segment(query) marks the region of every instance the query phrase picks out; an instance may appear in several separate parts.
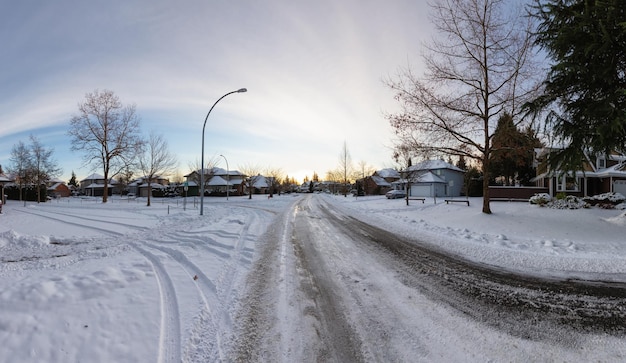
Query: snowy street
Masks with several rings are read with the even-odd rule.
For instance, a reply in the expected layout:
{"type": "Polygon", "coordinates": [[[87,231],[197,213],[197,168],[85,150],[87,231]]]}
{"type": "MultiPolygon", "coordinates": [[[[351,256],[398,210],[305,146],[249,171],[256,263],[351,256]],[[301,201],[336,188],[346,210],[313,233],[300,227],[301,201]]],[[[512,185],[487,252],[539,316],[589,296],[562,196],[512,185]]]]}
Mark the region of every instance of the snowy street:
{"type": "Polygon", "coordinates": [[[0,217],[0,362],[200,362],[213,361],[330,362],[489,361],[626,361],[626,260],[624,212],[620,210],[554,210],[521,203],[493,203],[494,216],[481,215],[479,198],[471,201],[471,207],[427,201],[406,206],[404,200],[387,200],[383,197],[349,197],[308,194],[279,196],[206,200],[204,217],[189,202],[184,210],[180,200],[164,199],[147,208],[142,200],[115,199],[104,205],[93,199],[70,198],[37,205],[9,201],[0,217]]]}

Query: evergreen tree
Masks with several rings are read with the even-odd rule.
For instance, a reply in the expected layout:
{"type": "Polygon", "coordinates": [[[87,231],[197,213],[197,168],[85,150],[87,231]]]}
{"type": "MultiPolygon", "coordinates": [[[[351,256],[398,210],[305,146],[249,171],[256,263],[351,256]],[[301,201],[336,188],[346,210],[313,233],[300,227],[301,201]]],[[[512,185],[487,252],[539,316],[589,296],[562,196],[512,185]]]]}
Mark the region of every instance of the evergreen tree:
{"type": "Polygon", "coordinates": [[[553,166],[565,171],[581,168],[585,152],[591,155],[616,151],[626,151],[626,11],[622,0],[593,1],[589,0],[537,0],[533,10],[534,16],[540,21],[536,41],[548,54],[553,63],[544,82],[545,93],[530,104],[530,109],[537,114],[542,111],[549,110],[547,120],[563,143],[567,145],[565,149],[555,154],[550,161],[553,166]]]}
{"type": "Polygon", "coordinates": [[[515,124],[512,116],[506,113],[500,117],[494,134],[492,143],[491,166],[491,173],[490,177],[492,180],[498,177],[503,177],[503,185],[514,185],[516,180],[525,185],[534,175],[533,162],[534,152],[534,148],[541,146],[533,130],[529,127],[523,132],[519,130],[515,124]]]}
{"type": "Polygon", "coordinates": [[[68,183],[68,185],[75,186],[73,187],[78,187],[78,186],[75,173],[72,171],[71,177],[68,183]]]}

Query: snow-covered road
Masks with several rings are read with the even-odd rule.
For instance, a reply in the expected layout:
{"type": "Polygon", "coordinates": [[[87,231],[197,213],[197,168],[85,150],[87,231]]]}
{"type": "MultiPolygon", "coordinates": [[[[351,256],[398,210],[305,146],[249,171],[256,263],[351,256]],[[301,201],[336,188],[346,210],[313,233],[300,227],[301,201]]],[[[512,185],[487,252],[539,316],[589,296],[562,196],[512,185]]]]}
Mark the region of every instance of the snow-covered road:
{"type": "MultiPolygon", "coordinates": [[[[409,362],[420,361],[626,361],[626,344],[622,330],[600,324],[585,330],[573,319],[557,322],[563,308],[549,309],[551,302],[577,298],[585,292],[563,293],[526,287],[509,292],[512,301],[532,290],[530,302],[516,315],[515,305],[500,307],[459,287],[457,281],[471,281],[473,271],[433,264],[441,256],[461,256],[471,264],[544,278],[561,277],[604,280],[622,290],[626,274],[623,225],[617,211],[553,211],[525,205],[500,204],[488,219],[470,207],[428,203],[408,208],[400,201],[376,197],[355,199],[320,195],[289,195],[272,198],[209,199],[202,217],[191,202],[183,209],[180,200],[161,200],[148,209],[142,201],[113,199],[104,205],[93,199],[70,199],[26,206],[9,200],[0,218],[0,362],[150,362],[265,361],[280,362],[337,361],[409,362]],[[408,261],[405,253],[393,252],[388,241],[417,240],[425,255],[408,261]],[[542,221],[572,224],[566,232],[542,229],[542,221]],[[549,297],[535,312],[530,304],[543,294],[549,297]],[[579,227],[578,218],[588,224],[575,235],[569,233],[579,227]],[[444,218],[458,225],[451,228],[441,224],[444,218]],[[520,235],[532,222],[533,230],[520,235]],[[493,226],[479,220],[498,221],[493,226]],[[603,231],[598,239],[592,229],[603,231]]],[[[608,292],[607,316],[623,317],[624,297],[608,292]]]]}
{"type": "Polygon", "coordinates": [[[331,199],[309,195],[299,201],[291,212],[284,214],[278,228],[266,236],[265,252],[257,262],[249,280],[247,297],[242,305],[245,313],[240,321],[245,322],[237,335],[241,361],[315,362],[320,361],[349,362],[475,361],[503,360],[520,362],[546,360],[583,361],[585,357],[622,357],[624,346],[620,338],[623,334],[626,297],[622,287],[593,307],[598,315],[614,313],[612,318],[621,328],[607,331],[607,323],[599,320],[582,327],[577,316],[567,316],[581,300],[586,304],[597,297],[555,291],[565,286],[550,287],[548,282],[537,280],[527,284],[522,279],[497,277],[483,282],[484,275],[458,260],[424,248],[400,247],[393,244],[407,244],[392,234],[364,224],[336,208],[331,199]],[[586,350],[591,342],[604,351],[586,350]]]}

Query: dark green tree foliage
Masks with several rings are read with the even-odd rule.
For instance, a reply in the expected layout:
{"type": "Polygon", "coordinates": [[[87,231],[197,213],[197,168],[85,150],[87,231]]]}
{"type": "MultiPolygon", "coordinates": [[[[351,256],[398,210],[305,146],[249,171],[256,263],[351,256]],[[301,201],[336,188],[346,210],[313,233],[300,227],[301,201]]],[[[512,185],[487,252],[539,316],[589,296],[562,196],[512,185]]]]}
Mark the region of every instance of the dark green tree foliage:
{"type": "Polygon", "coordinates": [[[545,94],[532,103],[532,111],[550,110],[546,121],[553,127],[555,133],[568,146],[561,152],[557,153],[551,161],[553,166],[560,166],[561,170],[578,168],[582,164],[584,151],[592,155],[612,151],[626,151],[626,6],[623,0],[556,0],[546,1],[536,0],[533,12],[540,22],[535,42],[544,49],[553,61],[545,82],[545,94]]]}
{"type": "Polygon", "coordinates": [[[76,176],[76,174],[72,170],[71,178],[68,183],[68,185],[71,185],[76,187],[78,186],[76,176]]]}
{"type": "Polygon", "coordinates": [[[499,119],[492,141],[491,166],[491,178],[502,177],[504,185],[514,185],[516,180],[523,184],[528,184],[530,180],[534,175],[533,163],[534,155],[534,148],[542,146],[531,127],[521,132],[515,124],[512,116],[508,114],[503,114],[499,119]]]}

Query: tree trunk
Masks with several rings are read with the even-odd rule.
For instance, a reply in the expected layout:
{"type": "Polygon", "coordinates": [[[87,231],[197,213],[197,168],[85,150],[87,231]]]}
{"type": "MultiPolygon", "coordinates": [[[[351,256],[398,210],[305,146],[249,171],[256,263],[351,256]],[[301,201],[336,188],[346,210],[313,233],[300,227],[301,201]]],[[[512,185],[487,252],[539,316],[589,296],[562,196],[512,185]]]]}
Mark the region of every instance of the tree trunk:
{"type": "Polygon", "coordinates": [[[151,204],[151,179],[149,179],[148,182],[148,191],[147,204],[148,208],[151,204]]]}
{"type": "Polygon", "coordinates": [[[105,171],[104,180],[103,194],[102,199],[102,203],[107,203],[108,199],[108,171],[105,171]]]}
{"type": "Polygon", "coordinates": [[[491,214],[490,206],[489,183],[489,174],[488,176],[489,169],[489,165],[490,151],[488,143],[488,138],[486,138],[486,144],[484,153],[482,170],[483,174],[483,205],[482,212],[486,214],[491,214]]]}

